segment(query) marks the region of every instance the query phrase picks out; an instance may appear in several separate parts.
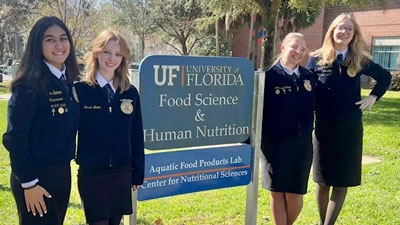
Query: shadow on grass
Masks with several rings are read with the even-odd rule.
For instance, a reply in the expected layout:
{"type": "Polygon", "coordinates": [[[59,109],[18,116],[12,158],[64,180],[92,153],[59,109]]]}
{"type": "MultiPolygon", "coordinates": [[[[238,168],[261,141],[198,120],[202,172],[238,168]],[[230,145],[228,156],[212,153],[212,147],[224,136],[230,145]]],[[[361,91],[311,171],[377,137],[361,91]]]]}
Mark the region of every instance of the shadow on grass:
{"type": "Polygon", "coordinates": [[[382,107],[386,108],[386,107],[398,109],[400,105],[400,101],[399,101],[400,99],[398,98],[383,98],[379,100],[374,106],[382,107]]]}
{"type": "Polygon", "coordinates": [[[365,111],[364,114],[363,119],[366,124],[373,125],[378,125],[393,126],[394,124],[398,124],[400,121],[400,101],[399,99],[395,99],[391,98],[393,99],[382,99],[377,102],[376,105],[373,106],[371,111],[365,111]]]}
{"type": "Polygon", "coordinates": [[[0,191],[11,191],[10,187],[4,186],[1,184],[0,185],[0,191]]]}
{"type": "Polygon", "coordinates": [[[137,224],[142,225],[153,225],[154,223],[145,219],[139,218],[137,220],[137,224]]]}
{"type": "Polygon", "coordinates": [[[82,208],[81,204],[73,203],[70,202],[68,205],[68,207],[82,209],[82,208]]]}

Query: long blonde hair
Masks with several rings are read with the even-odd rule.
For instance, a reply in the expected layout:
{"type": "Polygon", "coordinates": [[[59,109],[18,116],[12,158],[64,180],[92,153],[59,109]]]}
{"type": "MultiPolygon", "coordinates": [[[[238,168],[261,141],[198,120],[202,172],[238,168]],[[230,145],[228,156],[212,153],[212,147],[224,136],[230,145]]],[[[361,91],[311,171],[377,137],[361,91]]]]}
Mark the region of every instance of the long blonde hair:
{"type": "Polygon", "coordinates": [[[318,65],[322,65],[326,64],[331,65],[336,58],[334,44],[334,31],[338,24],[345,19],[349,19],[352,23],[354,27],[353,37],[348,46],[348,53],[346,58],[344,62],[344,65],[348,66],[348,75],[353,77],[366,65],[368,61],[372,58],[370,54],[366,49],[366,45],[363,39],[360,28],[354,17],[349,14],[341,14],[335,18],[329,27],[325,36],[323,44],[321,48],[311,53],[312,56],[320,57],[321,59],[318,63],[318,65]]]}
{"type": "MultiPolygon", "coordinates": [[[[296,32],[291,32],[287,34],[283,40],[281,46],[285,46],[288,42],[294,39],[301,39],[305,41],[304,35],[300,33],[296,32]]],[[[275,56],[275,59],[272,65],[275,65],[282,57],[282,52],[275,56]]]]}
{"type": "Polygon", "coordinates": [[[107,29],[98,35],[93,42],[93,47],[92,51],[88,52],[84,58],[86,64],[85,73],[86,75],[84,79],[91,87],[97,83],[96,78],[97,71],[99,68],[99,64],[97,58],[94,56],[103,51],[104,51],[107,45],[110,40],[114,40],[119,42],[121,48],[122,60],[120,65],[115,71],[113,82],[114,87],[117,89],[119,88],[121,93],[129,89],[130,87],[129,75],[130,51],[128,47],[127,43],[123,37],[117,32],[111,29],[107,29]]]}

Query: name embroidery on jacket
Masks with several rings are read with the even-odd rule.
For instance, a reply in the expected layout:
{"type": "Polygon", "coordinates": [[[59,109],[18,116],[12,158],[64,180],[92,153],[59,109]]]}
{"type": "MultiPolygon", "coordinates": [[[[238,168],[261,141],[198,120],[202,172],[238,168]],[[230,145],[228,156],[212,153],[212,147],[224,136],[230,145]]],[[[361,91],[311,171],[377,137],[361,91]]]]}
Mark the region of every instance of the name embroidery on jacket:
{"type": "Polygon", "coordinates": [[[89,105],[84,105],[84,107],[83,108],[87,110],[97,110],[101,109],[101,106],[95,105],[91,105],[87,106],[89,105]]]}

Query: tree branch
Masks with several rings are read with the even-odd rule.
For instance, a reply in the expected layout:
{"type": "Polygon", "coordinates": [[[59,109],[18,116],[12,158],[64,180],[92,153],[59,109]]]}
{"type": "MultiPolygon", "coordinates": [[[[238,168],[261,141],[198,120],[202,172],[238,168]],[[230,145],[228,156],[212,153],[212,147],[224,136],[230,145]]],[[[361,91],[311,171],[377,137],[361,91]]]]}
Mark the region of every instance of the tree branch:
{"type": "Polygon", "coordinates": [[[180,50],[173,45],[165,41],[163,41],[163,43],[171,47],[176,50],[179,54],[184,55],[180,50]]]}

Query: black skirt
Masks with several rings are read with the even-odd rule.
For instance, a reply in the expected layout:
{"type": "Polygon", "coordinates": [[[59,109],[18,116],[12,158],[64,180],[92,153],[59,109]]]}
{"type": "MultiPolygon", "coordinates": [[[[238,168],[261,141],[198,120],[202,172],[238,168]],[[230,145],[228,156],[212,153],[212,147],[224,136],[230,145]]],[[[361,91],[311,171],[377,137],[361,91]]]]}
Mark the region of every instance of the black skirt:
{"type": "Polygon", "coordinates": [[[84,209],[87,223],[106,220],[113,217],[132,214],[131,191],[131,167],[129,165],[121,167],[108,169],[94,169],[80,166],[78,174],[78,186],[84,209]]]}
{"type": "Polygon", "coordinates": [[[362,119],[328,122],[317,122],[313,139],[314,149],[313,174],[313,180],[318,183],[330,186],[341,187],[346,187],[357,186],[361,184],[362,145],[363,132],[362,119]]]}
{"type": "Polygon", "coordinates": [[[263,135],[262,145],[263,144],[262,150],[264,154],[262,158],[262,184],[265,189],[276,192],[285,192],[299,194],[303,194],[307,193],[307,186],[312,160],[312,135],[298,136],[291,136],[269,135],[263,135]]]}

